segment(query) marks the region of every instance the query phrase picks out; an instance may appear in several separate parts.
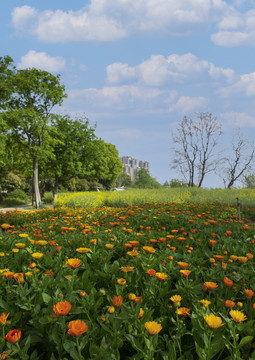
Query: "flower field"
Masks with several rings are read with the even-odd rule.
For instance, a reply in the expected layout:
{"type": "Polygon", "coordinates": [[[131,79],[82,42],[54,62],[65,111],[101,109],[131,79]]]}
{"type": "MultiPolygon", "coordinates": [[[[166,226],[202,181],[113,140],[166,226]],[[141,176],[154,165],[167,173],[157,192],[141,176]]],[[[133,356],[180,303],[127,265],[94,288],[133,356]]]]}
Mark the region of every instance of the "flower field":
{"type": "Polygon", "coordinates": [[[239,220],[236,208],[227,204],[184,202],[145,202],[124,207],[108,207],[89,202],[89,208],[80,208],[77,201],[74,208],[60,207],[50,210],[0,213],[0,324],[1,328],[0,359],[64,360],[75,359],[134,359],[255,359],[255,342],[254,338],[255,318],[255,276],[254,257],[255,235],[254,226],[245,219],[239,220]]]}

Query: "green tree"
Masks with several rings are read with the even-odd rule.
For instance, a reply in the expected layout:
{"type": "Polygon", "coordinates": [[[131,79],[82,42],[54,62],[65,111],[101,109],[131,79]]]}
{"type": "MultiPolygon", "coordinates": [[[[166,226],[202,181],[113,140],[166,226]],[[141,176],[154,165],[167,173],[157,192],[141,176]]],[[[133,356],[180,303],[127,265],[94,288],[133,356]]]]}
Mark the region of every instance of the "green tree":
{"type": "Polygon", "coordinates": [[[137,178],[134,183],[134,187],[137,188],[159,188],[163,186],[155,180],[157,179],[152,178],[149,173],[145,168],[141,168],[137,173],[137,178]]]}
{"type": "Polygon", "coordinates": [[[243,182],[246,188],[255,188],[255,173],[254,173],[252,174],[251,174],[244,176],[243,182]]]}
{"type": "Polygon", "coordinates": [[[38,169],[38,165],[41,160],[52,156],[52,146],[53,140],[50,134],[50,122],[52,114],[51,112],[54,106],[61,104],[65,96],[64,86],[60,84],[60,79],[59,75],[55,76],[45,71],[33,68],[31,69],[19,70],[13,69],[12,73],[9,77],[8,82],[11,89],[11,94],[7,102],[6,109],[2,114],[3,118],[8,126],[9,135],[16,141],[19,147],[20,151],[28,153],[33,163],[33,183],[35,195],[36,207],[38,208],[41,201],[39,188],[38,169]]]}
{"type": "Polygon", "coordinates": [[[118,187],[122,187],[122,186],[126,187],[130,187],[132,185],[132,181],[130,175],[124,172],[123,172],[118,176],[116,184],[118,187]]]}
{"type": "Polygon", "coordinates": [[[123,168],[123,165],[119,158],[119,154],[116,148],[113,144],[109,143],[105,143],[102,139],[98,139],[90,142],[84,147],[83,152],[83,160],[84,172],[85,178],[89,181],[94,181],[98,182],[108,189],[115,186],[117,179],[123,168]]]}
{"type": "Polygon", "coordinates": [[[52,146],[52,151],[54,156],[49,159],[49,161],[46,160],[43,167],[45,172],[48,177],[54,177],[54,197],[57,197],[59,185],[67,186],[71,178],[79,177],[82,178],[85,174],[83,162],[84,153],[84,149],[95,137],[95,127],[91,126],[87,118],[78,118],[74,120],[70,118],[67,114],[66,116],[54,116],[50,130],[50,135],[54,142],[52,146]]]}
{"type": "Polygon", "coordinates": [[[183,180],[175,179],[171,179],[170,184],[169,182],[169,187],[171,188],[186,187],[187,187],[187,183],[183,180]]]}

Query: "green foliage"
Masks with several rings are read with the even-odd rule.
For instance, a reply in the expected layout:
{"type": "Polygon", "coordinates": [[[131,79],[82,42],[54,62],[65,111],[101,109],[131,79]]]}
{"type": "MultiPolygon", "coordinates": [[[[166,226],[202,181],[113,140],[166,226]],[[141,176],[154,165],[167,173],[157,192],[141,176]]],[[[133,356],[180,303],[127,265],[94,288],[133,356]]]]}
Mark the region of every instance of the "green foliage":
{"type": "Polygon", "coordinates": [[[255,172],[254,174],[250,174],[245,176],[244,177],[243,181],[246,188],[255,188],[255,172]]]}
{"type": "Polygon", "coordinates": [[[6,176],[2,178],[0,182],[2,190],[7,190],[7,192],[14,191],[12,190],[19,189],[24,189],[25,184],[23,179],[21,177],[14,173],[11,172],[6,175],[6,176]]]}
{"type": "Polygon", "coordinates": [[[51,192],[45,192],[43,197],[42,200],[45,204],[52,204],[54,200],[53,197],[53,193],[51,192]]]}
{"type": "Polygon", "coordinates": [[[187,187],[187,183],[183,180],[175,179],[171,179],[170,184],[169,182],[169,187],[172,188],[183,187],[187,187]]]}
{"type": "Polygon", "coordinates": [[[27,194],[22,190],[20,189],[16,189],[8,193],[7,199],[12,199],[25,200],[25,202],[28,198],[27,194]]]}
{"type": "Polygon", "coordinates": [[[135,181],[133,186],[136,188],[147,189],[157,188],[161,188],[162,186],[161,184],[156,181],[156,179],[152,178],[149,173],[145,168],[141,168],[137,173],[137,178],[135,181]]]}
{"type": "Polygon", "coordinates": [[[132,185],[132,181],[130,175],[124,172],[122,172],[118,177],[116,182],[116,186],[119,187],[123,186],[126,187],[130,187],[132,185]]]}

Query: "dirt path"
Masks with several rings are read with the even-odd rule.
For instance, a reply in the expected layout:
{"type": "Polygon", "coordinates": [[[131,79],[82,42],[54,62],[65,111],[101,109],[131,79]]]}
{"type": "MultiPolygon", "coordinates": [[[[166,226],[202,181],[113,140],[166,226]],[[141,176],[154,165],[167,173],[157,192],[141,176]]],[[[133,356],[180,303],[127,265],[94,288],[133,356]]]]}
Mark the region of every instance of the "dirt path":
{"type": "Polygon", "coordinates": [[[0,212],[16,211],[32,211],[34,210],[28,209],[26,208],[32,206],[30,205],[22,205],[24,206],[20,206],[8,208],[0,208],[0,212]]]}

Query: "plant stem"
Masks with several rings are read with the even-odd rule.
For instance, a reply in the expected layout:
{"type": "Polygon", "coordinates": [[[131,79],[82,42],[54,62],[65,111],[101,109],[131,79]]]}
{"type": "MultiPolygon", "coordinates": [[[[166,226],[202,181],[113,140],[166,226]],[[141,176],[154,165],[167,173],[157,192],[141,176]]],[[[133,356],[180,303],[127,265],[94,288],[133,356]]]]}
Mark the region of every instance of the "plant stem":
{"type": "Polygon", "coordinates": [[[80,360],[84,360],[84,359],[81,353],[79,343],[78,336],[76,339],[77,348],[80,360]]]}
{"type": "Polygon", "coordinates": [[[208,345],[208,351],[207,355],[206,360],[209,359],[210,353],[210,348],[211,340],[213,332],[211,329],[210,333],[208,345]]]}

